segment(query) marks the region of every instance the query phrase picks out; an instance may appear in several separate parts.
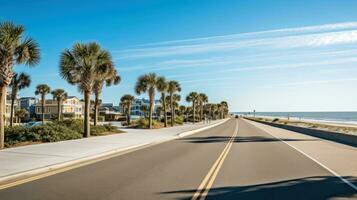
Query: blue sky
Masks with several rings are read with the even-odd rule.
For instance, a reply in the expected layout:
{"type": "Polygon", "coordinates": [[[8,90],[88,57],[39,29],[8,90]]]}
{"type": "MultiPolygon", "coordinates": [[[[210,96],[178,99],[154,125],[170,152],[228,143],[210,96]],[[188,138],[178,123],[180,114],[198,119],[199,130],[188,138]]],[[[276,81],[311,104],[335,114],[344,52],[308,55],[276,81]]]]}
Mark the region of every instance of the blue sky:
{"type": "Polygon", "coordinates": [[[35,86],[40,83],[45,83],[54,88],[65,88],[70,95],[80,95],[75,86],[70,86],[58,76],[59,55],[64,49],[69,48],[76,42],[85,42],[96,41],[111,52],[123,81],[120,85],[103,89],[103,101],[117,104],[122,95],[128,93],[134,94],[133,87],[137,77],[143,73],[154,72],[179,81],[183,87],[182,97],[191,91],[205,92],[213,103],[227,99],[231,111],[250,111],[254,109],[258,111],[357,111],[357,11],[357,1],[331,0],[286,1],[204,0],[165,0],[147,1],[143,0],[113,1],[104,0],[98,1],[58,1],[52,0],[40,1],[16,0],[10,1],[0,0],[0,21],[9,21],[26,26],[26,34],[34,39],[40,44],[42,57],[40,64],[33,68],[16,66],[16,72],[24,71],[31,74],[33,81],[31,87],[20,92],[22,96],[33,96],[35,86]]]}

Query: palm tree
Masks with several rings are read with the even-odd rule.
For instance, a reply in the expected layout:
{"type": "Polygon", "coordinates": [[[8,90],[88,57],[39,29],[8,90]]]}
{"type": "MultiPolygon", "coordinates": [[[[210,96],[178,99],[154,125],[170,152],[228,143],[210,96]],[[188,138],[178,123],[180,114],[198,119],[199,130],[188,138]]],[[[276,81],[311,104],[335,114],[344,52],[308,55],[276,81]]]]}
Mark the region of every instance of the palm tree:
{"type": "Polygon", "coordinates": [[[199,96],[197,92],[191,92],[187,95],[186,100],[188,102],[192,102],[193,114],[193,123],[195,123],[196,115],[196,107],[197,101],[199,98],[199,96]]]}
{"type": "Polygon", "coordinates": [[[13,68],[15,64],[24,64],[29,66],[33,66],[39,62],[40,58],[39,48],[36,42],[31,39],[27,37],[24,40],[23,36],[24,30],[24,26],[16,25],[10,22],[4,22],[0,24],[0,90],[1,88],[0,95],[0,149],[4,147],[4,126],[5,120],[4,116],[6,111],[6,98],[8,86],[10,85],[12,78],[14,74],[13,68]]]}
{"type": "Polygon", "coordinates": [[[155,93],[157,89],[158,83],[158,78],[156,74],[154,73],[150,73],[140,76],[138,79],[135,86],[135,91],[139,96],[142,92],[143,93],[147,92],[149,96],[149,100],[150,104],[149,109],[149,127],[151,130],[152,126],[152,115],[154,107],[155,93]]]}
{"type": "Polygon", "coordinates": [[[216,120],[217,118],[217,116],[219,112],[219,108],[218,104],[213,104],[211,108],[212,114],[213,119],[216,120]]]}
{"type": "Polygon", "coordinates": [[[60,89],[56,89],[51,92],[52,96],[53,94],[53,99],[57,101],[57,112],[58,112],[57,116],[57,120],[59,121],[61,120],[62,108],[62,102],[66,100],[68,96],[68,94],[64,91],[66,90],[60,89]]]}
{"type": "Polygon", "coordinates": [[[78,43],[73,46],[71,50],[66,50],[61,54],[60,63],[60,73],[63,79],[68,80],[66,81],[73,85],[77,85],[80,92],[84,93],[84,102],[85,106],[84,117],[84,137],[90,137],[90,98],[93,90],[93,86],[98,77],[100,77],[104,74],[108,73],[112,68],[113,64],[111,56],[109,52],[101,48],[99,44],[92,42],[93,43],[82,44],[78,43]]]}
{"type": "Polygon", "coordinates": [[[30,86],[31,81],[30,76],[24,73],[20,73],[20,74],[15,73],[11,81],[10,86],[12,88],[11,95],[11,99],[10,118],[10,126],[14,125],[13,124],[14,108],[15,99],[16,101],[18,91],[30,86]]]}
{"type": "Polygon", "coordinates": [[[200,121],[204,120],[203,119],[204,109],[205,102],[206,103],[208,102],[208,98],[206,94],[202,93],[199,93],[199,97],[200,113],[200,121]]]}
{"type": "Polygon", "coordinates": [[[166,93],[168,89],[168,83],[165,78],[165,77],[161,77],[158,78],[157,87],[158,91],[161,92],[161,98],[160,98],[163,109],[164,115],[164,127],[167,127],[167,115],[166,98],[166,93]]]}
{"type": "Polygon", "coordinates": [[[221,118],[225,118],[225,117],[228,113],[228,103],[225,101],[223,101],[220,103],[221,107],[221,118]]]}
{"type": "Polygon", "coordinates": [[[176,81],[169,81],[168,84],[168,91],[170,98],[171,115],[171,126],[174,126],[174,120],[175,116],[174,107],[173,103],[174,103],[173,97],[176,92],[180,92],[181,90],[180,84],[176,81]]]}
{"type": "Polygon", "coordinates": [[[18,118],[19,122],[20,123],[21,123],[21,119],[25,118],[29,113],[26,109],[19,109],[15,112],[15,116],[18,118]]]}
{"type": "Polygon", "coordinates": [[[179,101],[181,100],[181,96],[178,94],[173,94],[172,99],[170,96],[170,102],[172,106],[171,114],[172,112],[175,117],[176,113],[175,111],[178,109],[179,105],[179,101]]]}
{"type": "Polygon", "coordinates": [[[158,105],[156,108],[156,116],[157,116],[159,121],[161,122],[161,119],[163,111],[163,106],[162,105],[158,105]]]}
{"type": "Polygon", "coordinates": [[[127,120],[127,124],[130,125],[130,121],[131,107],[133,103],[135,98],[133,98],[135,97],[129,94],[125,94],[127,95],[123,95],[120,100],[122,107],[123,105],[124,111],[124,112],[126,115],[127,120]]]}
{"type": "Polygon", "coordinates": [[[180,105],[178,109],[179,113],[179,115],[184,115],[186,111],[186,106],[182,105],[180,105]]]}
{"type": "Polygon", "coordinates": [[[41,95],[41,107],[42,107],[41,111],[42,117],[41,116],[42,120],[42,124],[44,124],[45,112],[45,98],[46,94],[50,93],[51,90],[49,86],[45,84],[41,84],[37,85],[35,93],[37,95],[41,95]]]}
{"type": "Polygon", "coordinates": [[[93,92],[95,96],[94,111],[94,126],[98,125],[97,124],[98,118],[98,112],[100,103],[99,102],[100,95],[105,82],[107,87],[108,87],[112,85],[116,85],[119,84],[121,79],[117,72],[117,70],[113,67],[115,66],[110,66],[110,68],[107,73],[104,73],[97,77],[93,86],[93,92]]]}

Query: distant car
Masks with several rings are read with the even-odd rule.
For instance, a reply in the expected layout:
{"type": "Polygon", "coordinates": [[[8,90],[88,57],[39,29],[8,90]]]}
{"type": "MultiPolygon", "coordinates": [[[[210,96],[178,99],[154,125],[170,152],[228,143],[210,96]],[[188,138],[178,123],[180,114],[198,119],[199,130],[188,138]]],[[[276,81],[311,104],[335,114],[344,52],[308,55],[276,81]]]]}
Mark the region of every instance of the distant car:
{"type": "Polygon", "coordinates": [[[237,115],[235,115],[235,118],[239,118],[239,116],[237,115]]]}
{"type": "Polygon", "coordinates": [[[42,122],[34,121],[26,123],[25,127],[26,126],[31,127],[38,126],[42,125],[42,122]]]}

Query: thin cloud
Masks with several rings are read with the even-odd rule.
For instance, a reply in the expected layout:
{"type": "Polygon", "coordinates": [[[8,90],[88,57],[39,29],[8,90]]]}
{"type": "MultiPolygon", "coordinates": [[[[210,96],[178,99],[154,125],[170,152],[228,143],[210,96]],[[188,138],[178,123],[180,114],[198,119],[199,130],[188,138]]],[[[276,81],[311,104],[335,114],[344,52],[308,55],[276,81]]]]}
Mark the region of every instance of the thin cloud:
{"type": "Polygon", "coordinates": [[[148,46],[168,45],[172,44],[190,42],[215,41],[220,39],[224,40],[229,38],[233,39],[244,38],[242,37],[252,36],[256,36],[274,34],[279,34],[286,35],[291,34],[308,33],[319,32],[330,31],[341,30],[356,29],[357,27],[357,22],[346,22],[342,23],[326,24],[324,25],[310,26],[290,28],[279,29],[273,30],[260,31],[243,33],[226,35],[207,37],[189,39],[179,40],[168,41],[138,45],[143,47],[148,46]]]}
{"type": "MultiPolygon", "coordinates": [[[[314,27],[304,27],[286,30],[282,31],[281,29],[262,32],[256,37],[247,38],[235,37],[231,35],[216,37],[209,40],[205,39],[195,39],[190,42],[180,43],[176,43],[164,46],[159,45],[133,49],[124,50],[117,52],[122,59],[154,57],[159,57],[195,54],[213,52],[222,52],[248,48],[273,49],[299,48],[304,47],[317,47],[333,45],[357,43],[357,21],[345,24],[325,25],[314,27]],[[274,36],[263,35],[269,33],[282,33],[290,32],[290,35],[278,34],[274,36]],[[316,32],[312,32],[313,29],[316,32]]],[[[256,34],[254,31],[252,34],[256,34]]]]}
{"type": "Polygon", "coordinates": [[[357,78],[345,78],[343,79],[339,79],[321,80],[304,81],[298,82],[292,82],[281,84],[273,85],[269,87],[284,86],[294,86],[307,85],[322,84],[335,83],[342,82],[346,82],[357,81],[357,78]]]}
{"type": "Polygon", "coordinates": [[[317,58],[320,59],[327,59],[331,60],[332,57],[340,58],[342,57],[353,56],[357,54],[357,49],[350,49],[348,50],[327,51],[309,52],[303,52],[295,53],[297,52],[292,52],[285,54],[275,52],[271,53],[252,54],[238,57],[230,55],[228,56],[211,57],[204,59],[170,59],[156,62],[152,64],[148,64],[144,66],[138,65],[140,66],[122,67],[119,69],[122,71],[127,71],[150,70],[154,71],[163,70],[172,70],[189,68],[196,67],[203,67],[205,68],[214,66],[215,67],[219,67],[236,64],[250,63],[258,61],[280,61],[296,59],[302,60],[313,59],[317,58]]]}
{"type": "Polygon", "coordinates": [[[353,63],[357,63],[357,57],[350,57],[348,58],[338,59],[309,62],[305,62],[289,64],[271,65],[265,65],[249,67],[232,67],[228,69],[221,69],[213,71],[208,72],[196,73],[189,73],[185,74],[169,75],[166,77],[170,78],[179,78],[197,76],[220,74],[236,72],[245,71],[269,70],[287,69],[298,68],[308,67],[329,66],[342,64],[353,63]]]}

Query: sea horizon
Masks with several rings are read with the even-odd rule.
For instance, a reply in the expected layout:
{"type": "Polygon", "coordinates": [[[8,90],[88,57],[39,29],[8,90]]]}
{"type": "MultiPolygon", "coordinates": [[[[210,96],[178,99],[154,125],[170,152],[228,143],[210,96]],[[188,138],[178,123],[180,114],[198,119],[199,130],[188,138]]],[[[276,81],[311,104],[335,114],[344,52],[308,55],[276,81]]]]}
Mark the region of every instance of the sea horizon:
{"type": "MultiPolygon", "coordinates": [[[[255,112],[255,116],[266,117],[288,118],[292,119],[303,120],[308,120],[326,122],[346,123],[349,124],[357,124],[357,111],[289,111],[283,112],[279,111],[281,112],[255,112]]],[[[233,114],[244,115],[254,115],[254,112],[232,112],[233,114]]]]}

